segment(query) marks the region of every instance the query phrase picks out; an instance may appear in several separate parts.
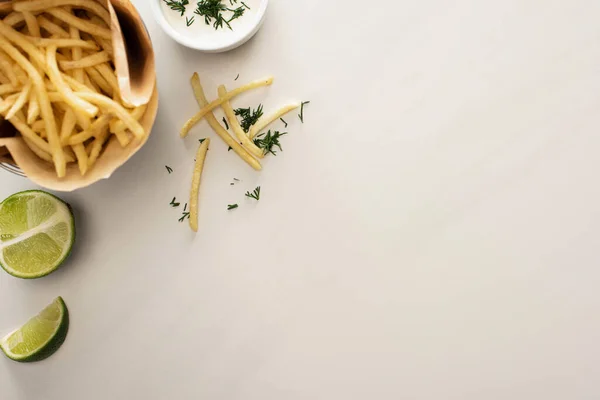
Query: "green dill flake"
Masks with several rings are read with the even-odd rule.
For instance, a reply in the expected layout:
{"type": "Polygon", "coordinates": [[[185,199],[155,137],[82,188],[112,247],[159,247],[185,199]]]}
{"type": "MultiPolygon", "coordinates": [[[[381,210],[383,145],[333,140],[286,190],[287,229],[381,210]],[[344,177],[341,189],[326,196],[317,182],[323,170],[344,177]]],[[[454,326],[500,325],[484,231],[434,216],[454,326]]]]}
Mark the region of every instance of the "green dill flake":
{"type": "Polygon", "coordinates": [[[282,152],[282,148],[279,139],[283,136],[287,134],[287,132],[281,133],[278,131],[274,131],[272,134],[270,129],[266,134],[264,133],[257,136],[254,140],[254,144],[258,147],[262,149],[265,155],[270,153],[276,157],[276,153],[273,148],[276,147],[282,152]]]}
{"type": "Polygon", "coordinates": [[[245,196],[249,198],[251,198],[257,201],[261,200],[260,199],[260,196],[261,188],[259,185],[258,188],[257,186],[251,194],[248,190],[248,192],[246,192],[245,196]]]}
{"type": "Polygon", "coordinates": [[[174,171],[173,170],[171,167],[167,166],[165,166],[166,169],[169,174],[170,174],[174,171]]]}
{"type": "Polygon", "coordinates": [[[190,212],[183,212],[182,215],[182,217],[177,221],[182,222],[187,218],[188,219],[190,219],[190,212]]]}
{"type": "Polygon", "coordinates": [[[228,205],[228,206],[227,210],[231,210],[236,209],[240,206],[237,204],[231,204],[233,205],[228,205]]]}
{"type": "MultiPolygon", "coordinates": [[[[197,7],[194,13],[204,18],[205,23],[208,25],[212,25],[215,30],[217,30],[226,26],[231,30],[232,30],[230,23],[234,20],[243,16],[245,11],[248,7],[244,5],[234,8],[230,8],[224,4],[222,0],[202,0],[197,2],[197,7]]],[[[232,6],[238,2],[237,0],[229,0],[229,4],[232,6]]]]}
{"type": "Polygon", "coordinates": [[[261,103],[254,111],[250,107],[246,108],[239,108],[234,110],[235,115],[240,117],[241,119],[240,125],[245,133],[249,132],[250,128],[263,116],[263,106],[261,103]]]}
{"type": "Polygon", "coordinates": [[[186,6],[189,5],[189,0],[171,1],[173,0],[163,0],[168,7],[172,10],[180,13],[180,16],[183,16],[186,10],[186,6]]]}
{"type": "Polygon", "coordinates": [[[298,116],[302,123],[304,123],[304,113],[303,115],[304,110],[304,106],[311,103],[309,102],[311,101],[306,101],[301,103],[301,111],[299,115],[298,116]]]}

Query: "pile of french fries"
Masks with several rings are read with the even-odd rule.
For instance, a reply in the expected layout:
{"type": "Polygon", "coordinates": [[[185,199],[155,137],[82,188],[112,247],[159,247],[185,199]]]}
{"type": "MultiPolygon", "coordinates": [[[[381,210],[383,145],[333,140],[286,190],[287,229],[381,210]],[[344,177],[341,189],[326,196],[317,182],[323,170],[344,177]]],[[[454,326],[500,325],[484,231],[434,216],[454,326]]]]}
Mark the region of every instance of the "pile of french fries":
{"type": "Polygon", "coordinates": [[[92,0],[33,0],[12,2],[12,12],[0,20],[0,115],[14,126],[30,149],[41,159],[53,163],[58,177],[65,177],[67,163],[77,163],[81,174],[85,175],[95,164],[113,135],[124,148],[134,139],[141,139],[147,134],[139,122],[147,106],[132,107],[121,98],[114,62],[110,13],[99,3],[92,0]]]}
{"type": "MultiPolygon", "coordinates": [[[[273,76],[254,81],[228,92],[223,84],[218,87],[218,98],[209,103],[206,97],[198,74],[194,73],[191,79],[191,85],[199,107],[200,111],[187,121],[181,130],[180,135],[183,138],[187,136],[193,126],[205,118],[217,135],[243,160],[255,170],[262,170],[261,160],[265,155],[264,150],[256,146],[252,139],[272,123],[291,111],[301,106],[301,102],[296,102],[283,106],[271,113],[260,118],[246,134],[242,128],[229,101],[244,92],[261,87],[271,85],[273,81],[273,76]],[[223,110],[226,118],[237,139],[234,139],[218,121],[214,115],[213,110],[220,106],[223,110]]],[[[195,233],[198,229],[198,200],[201,176],[210,140],[206,139],[200,146],[196,158],[190,196],[190,227],[195,233]]]]}

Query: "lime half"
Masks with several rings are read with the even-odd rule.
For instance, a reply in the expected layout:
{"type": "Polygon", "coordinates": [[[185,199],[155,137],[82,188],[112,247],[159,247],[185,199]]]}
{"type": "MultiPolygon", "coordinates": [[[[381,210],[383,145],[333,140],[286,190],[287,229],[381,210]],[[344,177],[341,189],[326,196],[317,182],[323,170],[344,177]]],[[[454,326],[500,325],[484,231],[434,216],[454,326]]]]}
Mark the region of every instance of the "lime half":
{"type": "Polygon", "coordinates": [[[74,219],[72,213],[67,204],[53,195],[40,191],[26,191],[12,195],[0,203],[0,266],[10,274],[17,277],[28,279],[38,278],[49,274],[59,267],[69,254],[75,239],[74,219]]]}
{"type": "Polygon", "coordinates": [[[0,347],[7,357],[13,360],[21,362],[28,362],[39,361],[48,357],[58,350],[66,338],[69,324],[68,310],[62,298],[58,297],[49,305],[36,316],[31,319],[23,326],[0,340],[0,347]]]}

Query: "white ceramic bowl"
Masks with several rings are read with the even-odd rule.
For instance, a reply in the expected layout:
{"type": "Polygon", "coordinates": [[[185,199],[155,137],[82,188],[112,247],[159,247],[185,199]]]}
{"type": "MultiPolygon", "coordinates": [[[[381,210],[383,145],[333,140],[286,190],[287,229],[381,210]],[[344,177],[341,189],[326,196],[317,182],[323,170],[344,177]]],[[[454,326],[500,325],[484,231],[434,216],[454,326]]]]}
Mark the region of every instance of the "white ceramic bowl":
{"type": "MultiPolygon", "coordinates": [[[[258,31],[263,24],[268,4],[268,0],[261,0],[256,13],[252,15],[252,20],[242,28],[234,29],[235,35],[229,35],[231,36],[228,40],[219,42],[211,42],[210,39],[204,38],[197,39],[181,34],[169,23],[161,5],[164,0],[150,0],[155,19],[165,32],[172,38],[179,43],[189,48],[205,52],[216,53],[228,51],[237,48],[252,38],[258,31]]],[[[199,17],[195,23],[204,23],[199,17]]],[[[196,3],[196,0],[192,0],[190,6],[196,3]]]]}

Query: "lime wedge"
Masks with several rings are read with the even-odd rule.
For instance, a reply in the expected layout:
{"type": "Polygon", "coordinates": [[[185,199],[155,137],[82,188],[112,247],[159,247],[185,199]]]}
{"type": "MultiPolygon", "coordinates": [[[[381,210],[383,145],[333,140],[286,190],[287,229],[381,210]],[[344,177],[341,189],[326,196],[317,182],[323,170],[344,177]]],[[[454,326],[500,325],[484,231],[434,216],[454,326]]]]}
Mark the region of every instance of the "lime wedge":
{"type": "Polygon", "coordinates": [[[72,213],[67,204],[53,195],[40,191],[26,191],[12,195],[0,203],[0,266],[10,274],[16,277],[30,279],[42,277],[49,274],[58,268],[70,253],[75,237],[74,219],[72,213]]]}
{"type": "Polygon", "coordinates": [[[68,310],[62,298],[58,297],[49,305],[36,316],[31,319],[24,325],[0,340],[0,347],[7,357],[13,360],[21,362],[28,362],[39,361],[48,357],[58,350],[66,338],[69,324],[68,310]]]}

